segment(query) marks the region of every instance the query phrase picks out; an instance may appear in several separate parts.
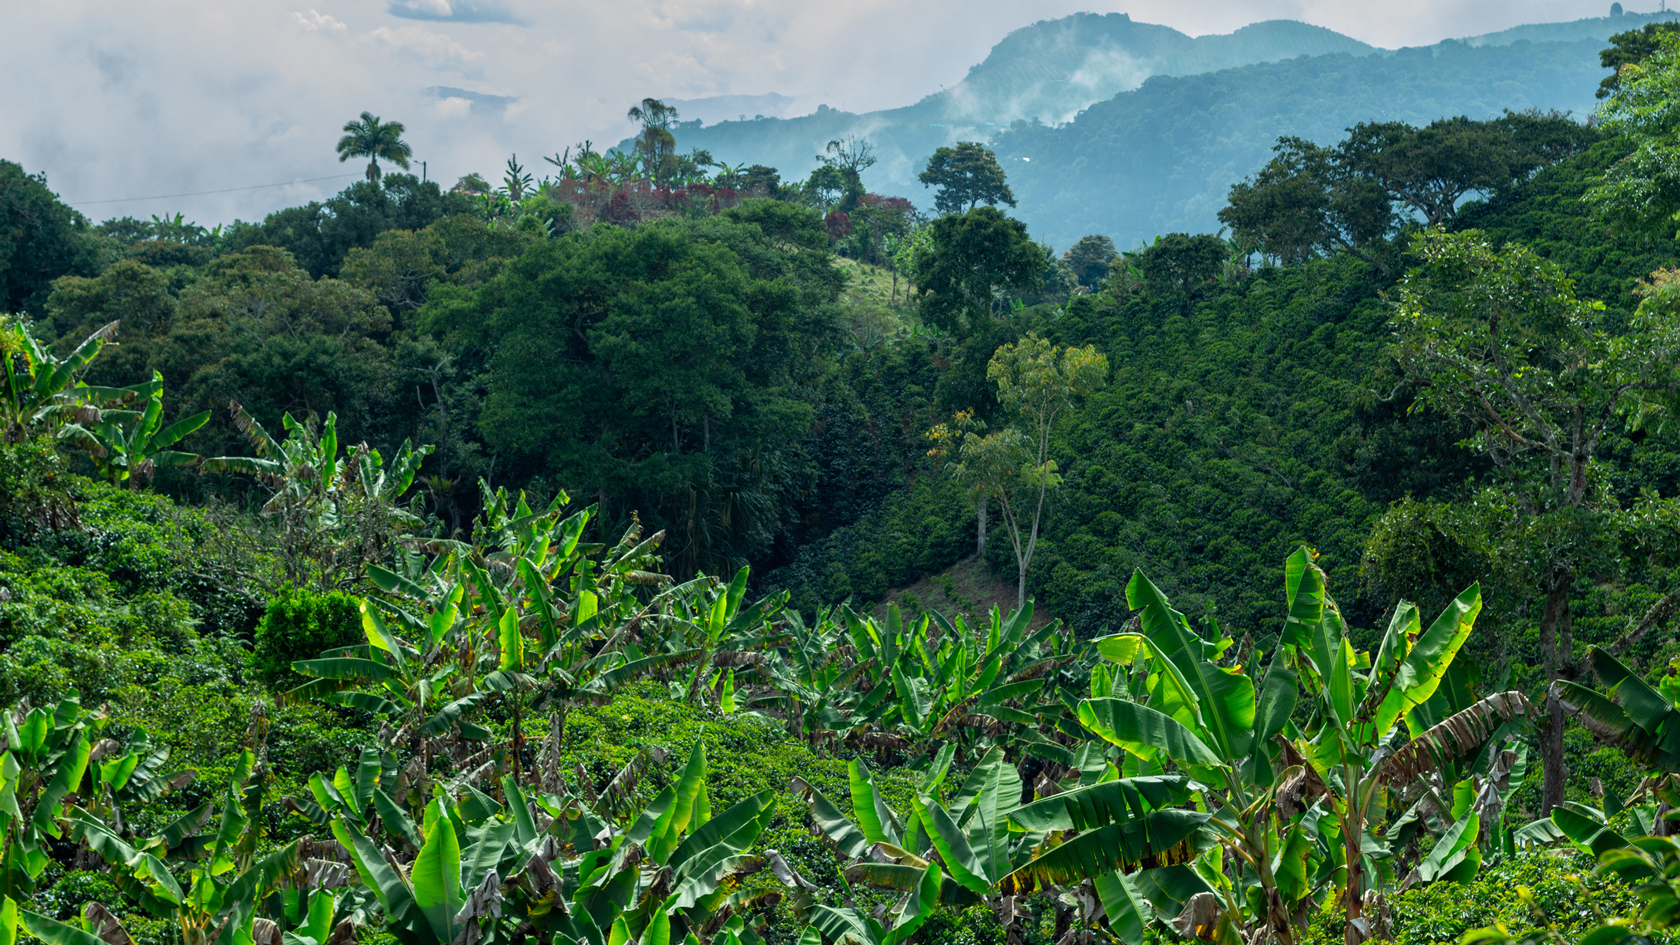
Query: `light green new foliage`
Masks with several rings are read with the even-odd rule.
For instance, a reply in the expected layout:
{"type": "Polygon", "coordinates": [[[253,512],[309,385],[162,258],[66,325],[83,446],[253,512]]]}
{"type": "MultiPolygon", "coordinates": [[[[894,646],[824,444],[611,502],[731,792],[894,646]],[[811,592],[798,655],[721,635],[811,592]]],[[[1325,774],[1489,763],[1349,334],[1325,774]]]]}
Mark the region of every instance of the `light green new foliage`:
{"type": "Polygon", "coordinates": [[[982,426],[966,411],[955,418],[955,431],[947,423],[936,426],[928,435],[935,444],[932,455],[957,459],[953,474],[967,482],[977,499],[998,501],[1018,565],[1017,608],[1026,605],[1026,575],[1036,548],[1047,494],[1062,482],[1055,462],[1049,455],[1050,435],[1057,419],[1079,398],[1107,384],[1108,360],[1093,346],[1060,349],[1032,332],[1016,343],[1000,346],[988,364],[987,379],[997,385],[999,400],[1010,420],[1008,427],[982,436],[982,426]]]}

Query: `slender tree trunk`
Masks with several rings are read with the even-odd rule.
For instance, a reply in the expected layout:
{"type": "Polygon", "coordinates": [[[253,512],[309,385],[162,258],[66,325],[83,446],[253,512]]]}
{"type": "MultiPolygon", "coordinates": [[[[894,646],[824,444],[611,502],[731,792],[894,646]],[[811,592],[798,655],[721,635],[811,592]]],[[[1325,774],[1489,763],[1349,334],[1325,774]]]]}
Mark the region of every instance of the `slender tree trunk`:
{"type": "Polygon", "coordinates": [[[977,514],[977,532],[976,555],[983,559],[985,549],[989,500],[989,496],[983,494],[980,498],[977,514]]]}
{"type": "MultiPolygon", "coordinates": [[[[1367,938],[1357,924],[1362,917],[1364,888],[1362,849],[1363,817],[1348,816],[1344,818],[1342,827],[1346,873],[1345,895],[1346,923],[1344,933],[1345,945],[1358,945],[1367,938]]],[[[1350,769],[1344,767],[1344,777],[1357,788],[1358,784],[1350,769]]],[[[1350,790],[1347,804],[1355,804],[1355,792],[1350,790]]]]}
{"type": "MultiPolygon", "coordinates": [[[[1541,806],[1541,815],[1546,816],[1557,805],[1563,802],[1568,773],[1564,753],[1564,737],[1565,719],[1561,704],[1547,690],[1546,718],[1541,722],[1539,736],[1544,775],[1541,806]]],[[[1568,637],[1569,597],[1573,574],[1566,572],[1556,577],[1546,592],[1540,628],[1541,644],[1549,686],[1564,675],[1565,662],[1573,656],[1560,651],[1560,635],[1568,637]]]]}

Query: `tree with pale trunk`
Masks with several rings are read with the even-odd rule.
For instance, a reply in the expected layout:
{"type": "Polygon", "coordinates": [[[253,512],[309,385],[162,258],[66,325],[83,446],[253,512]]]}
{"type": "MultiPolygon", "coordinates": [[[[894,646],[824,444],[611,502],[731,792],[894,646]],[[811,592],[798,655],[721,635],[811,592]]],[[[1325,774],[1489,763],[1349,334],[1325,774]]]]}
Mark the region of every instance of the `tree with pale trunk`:
{"type": "Polygon", "coordinates": [[[1025,605],[1027,574],[1036,548],[1048,493],[1062,482],[1056,461],[1050,456],[1051,436],[1056,420],[1078,398],[1103,387],[1107,382],[1108,361],[1094,346],[1059,348],[1033,333],[1016,343],[1000,347],[989,362],[987,376],[998,388],[998,399],[1008,419],[1006,425],[989,434],[969,410],[958,414],[952,423],[938,425],[928,435],[935,445],[929,455],[956,461],[951,472],[965,484],[981,509],[995,499],[1010,540],[1018,568],[1017,607],[1025,605]]]}

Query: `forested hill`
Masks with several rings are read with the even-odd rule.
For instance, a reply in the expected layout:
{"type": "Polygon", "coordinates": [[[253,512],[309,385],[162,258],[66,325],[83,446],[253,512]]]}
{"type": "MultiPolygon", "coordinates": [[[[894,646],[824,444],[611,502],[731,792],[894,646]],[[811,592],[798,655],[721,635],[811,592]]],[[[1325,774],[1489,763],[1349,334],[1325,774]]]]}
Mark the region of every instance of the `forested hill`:
{"type": "Polygon", "coordinates": [[[1633,14],[1530,26],[1391,53],[1298,21],[1268,21],[1227,34],[1193,38],[1163,26],[1135,22],[1120,14],[1083,14],[1033,25],[1008,35],[961,83],[905,108],[858,114],[827,108],[799,118],[680,124],[675,130],[680,149],[701,148],[729,161],[778,167],[788,179],[808,173],[826,142],[851,133],[874,145],[879,162],[863,175],[869,190],[929,203],[929,192],[915,179],[932,150],[959,140],[997,141],[1020,202],[1018,213],[1040,237],[1063,249],[1082,234],[1102,231],[1124,247],[1163,232],[1215,230],[1214,216],[1230,183],[1260,167],[1279,133],[1329,140],[1357,121],[1389,119],[1423,122],[1462,113],[1476,119],[1532,107],[1586,113],[1599,77],[1598,53],[1609,36],[1674,14],[1633,14]]]}
{"type": "Polygon", "coordinates": [[[957,140],[984,140],[1016,120],[1065,121],[1089,105],[1138,86],[1151,75],[1186,75],[1268,61],[1333,53],[1369,54],[1376,49],[1327,29],[1293,21],[1271,21],[1254,24],[1230,34],[1193,37],[1164,26],[1133,21],[1126,14],[1083,14],[1037,23],[1011,33],[959,83],[903,108],[856,114],[825,107],[806,117],[725,122],[708,127],[686,122],[678,130],[681,146],[705,148],[731,159],[778,167],[788,174],[805,174],[827,141],[850,133],[867,138],[877,146],[880,162],[865,179],[876,192],[921,195],[915,176],[928,152],[957,140]]]}
{"type": "Polygon", "coordinates": [[[1214,232],[1231,184],[1262,167],[1279,135],[1300,136],[1323,144],[1340,139],[1345,129],[1361,121],[1401,121],[1421,125],[1439,118],[1464,115],[1478,120],[1498,116],[1504,109],[1589,112],[1602,70],[1597,60],[1601,41],[1590,39],[1569,43],[1527,43],[1477,47],[1459,41],[1403,50],[1392,56],[1329,55],[1264,64],[1187,77],[1154,76],[1138,89],[1092,107],[1063,127],[1020,124],[995,139],[996,153],[1009,169],[1020,216],[1038,237],[1063,248],[1087,233],[1104,233],[1124,248],[1168,232],[1214,232]]]}

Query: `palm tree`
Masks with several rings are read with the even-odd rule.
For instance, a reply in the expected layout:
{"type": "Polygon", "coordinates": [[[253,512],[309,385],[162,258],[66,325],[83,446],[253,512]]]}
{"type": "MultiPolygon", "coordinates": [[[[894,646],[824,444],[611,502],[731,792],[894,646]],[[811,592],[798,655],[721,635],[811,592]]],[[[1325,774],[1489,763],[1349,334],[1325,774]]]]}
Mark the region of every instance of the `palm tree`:
{"type": "Polygon", "coordinates": [[[377,181],[382,175],[376,160],[383,158],[406,170],[412,153],[411,147],[400,139],[405,127],[399,122],[382,123],[379,117],[364,111],[358,121],[347,122],[343,129],[345,136],[336,144],[341,162],[357,157],[366,156],[371,159],[366,172],[368,181],[377,181]]]}

